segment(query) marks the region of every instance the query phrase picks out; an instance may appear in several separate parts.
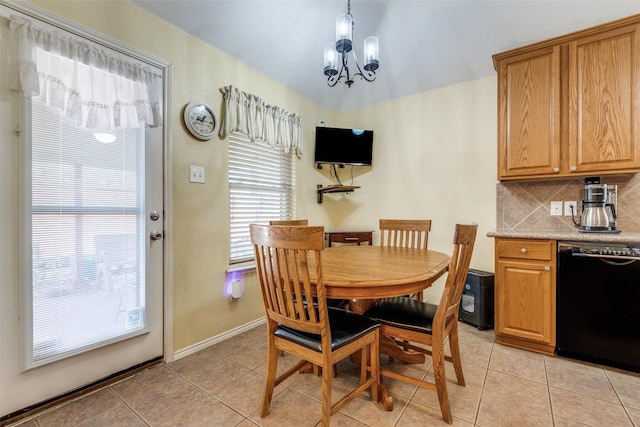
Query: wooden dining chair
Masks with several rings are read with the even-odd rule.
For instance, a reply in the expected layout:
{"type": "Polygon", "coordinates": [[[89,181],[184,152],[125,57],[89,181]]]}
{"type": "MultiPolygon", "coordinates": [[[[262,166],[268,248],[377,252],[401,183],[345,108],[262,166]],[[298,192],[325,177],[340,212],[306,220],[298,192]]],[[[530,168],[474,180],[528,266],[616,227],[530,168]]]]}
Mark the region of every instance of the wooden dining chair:
{"type": "MultiPolygon", "coordinates": [[[[299,219],[297,220],[270,220],[268,225],[303,226],[308,226],[308,219],[299,219]]],[[[328,305],[331,307],[346,309],[349,303],[347,299],[327,299],[328,305]]],[[[319,371],[314,369],[314,372],[318,373],[319,371]]]]}
{"type": "Polygon", "coordinates": [[[448,399],[444,361],[452,361],[459,386],[465,384],[459,348],[458,327],[459,306],[468,271],[477,232],[477,225],[464,225],[456,224],[454,236],[454,248],[444,290],[439,305],[434,305],[408,297],[387,298],[379,300],[363,314],[381,322],[380,334],[402,342],[403,347],[408,341],[410,350],[432,355],[434,383],[386,369],[381,369],[381,375],[437,391],[440,406],[445,422],[452,424],[452,417],[448,399]],[[444,342],[448,336],[451,356],[444,355],[444,342]],[[425,345],[430,348],[415,345],[415,343],[425,345]]]}
{"type": "MultiPolygon", "coordinates": [[[[427,249],[429,233],[431,229],[431,220],[410,220],[388,219],[379,219],[379,226],[381,234],[380,246],[405,247],[423,249],[427,249]]],[[[423,291],[419,291],[412,296],[421,301],[423,298],[423,291]]]]}
{"type": "Polygon", "coordinates": [[[269,412],[274,387],[296,372],[308,362],[322,367],[322,425],[329,426],[330,416],[363,391],[370,388],[373,401],[379,401],[379,322],[358,314],[327,307],[321,257],[324,245],[324,227],[272,226],[252,224],[250,228],[251,241],[254,246],[256,264],[267,320],[267,363],[261,417],[265,417],[269,412]],[[332,405],[332,395],[333,364],[360,350],[360,384],[332,405]],[[280,376],[276,376],[279,356],[281,350],[303,359],[280,376]],[[311,257],[315,258],[315,286],[310,281],[309,262],[311,257]],[[317,304],[304,304],[315,295],[317,304]]]}
{"type": "Polygon", "coordinates": [[[379,226],[381,233],[381,246],[407,247],[423,249],[427,249],[428,243],[428,235],[431,229],[431,220],[409,220],[387,219],[379,219],[379,226]]]}
{"type": "Polygon", "coordinates": [[[307,226],[308,224],[308,220],[306,219],[294,219],[290,220],[271,220],[269,221],[269,225],[279,225],[298,226],[307,226]]]}

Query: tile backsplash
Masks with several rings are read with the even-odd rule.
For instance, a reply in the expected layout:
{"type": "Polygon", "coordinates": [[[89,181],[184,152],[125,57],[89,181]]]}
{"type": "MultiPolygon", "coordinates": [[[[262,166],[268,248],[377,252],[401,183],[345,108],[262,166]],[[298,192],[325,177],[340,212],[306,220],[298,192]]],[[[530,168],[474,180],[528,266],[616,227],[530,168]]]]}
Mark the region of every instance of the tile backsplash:
{"type": "MultiPolygon", "coordinates": [[[[497,184],[497,229],[503,230],[524,231],[533,230],[567,232],[575,230],[575,226],[570,216],[550,216],[550,206],[552,201],[577,201],[576,222],[580,220],[582,193],[584,187],[583,178],[566,180],[523,182],[502,182],[497,184]]],[[[601,183],[618,185],[618,228],[623,232],[640,232],[640,174],[619,176],[601,176],[601,183]]]]}

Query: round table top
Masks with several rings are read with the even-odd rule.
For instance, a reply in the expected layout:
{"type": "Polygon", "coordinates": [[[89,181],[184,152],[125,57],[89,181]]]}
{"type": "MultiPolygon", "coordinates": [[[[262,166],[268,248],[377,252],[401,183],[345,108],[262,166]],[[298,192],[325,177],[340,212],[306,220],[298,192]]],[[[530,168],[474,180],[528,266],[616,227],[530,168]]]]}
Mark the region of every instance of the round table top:
{"type": "MultiPolygon", "coordinates": [[[[327,297],[334,298],[375,299],[410,294],[427,288],[447,271],[450,261],[450,257],[443,253],[431,250],[374,246],[345,245],[329,248],[325,248],[322,252],[322,268],[327,297]]],[[[310,270],[314,275],[314,267],[310,266],[310,270]]]]}

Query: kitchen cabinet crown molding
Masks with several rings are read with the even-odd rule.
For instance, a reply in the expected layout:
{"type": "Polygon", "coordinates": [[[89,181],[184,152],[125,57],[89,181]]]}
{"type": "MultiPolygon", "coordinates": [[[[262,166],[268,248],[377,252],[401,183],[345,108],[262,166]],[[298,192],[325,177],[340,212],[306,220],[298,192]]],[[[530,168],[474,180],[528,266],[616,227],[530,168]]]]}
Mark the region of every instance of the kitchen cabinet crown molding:
{"type": "Polygon", "coordinates": [[[567,34],[551,38],[498,53],[492,56],[493,60],[494,68],[497,72],[500,61],[511,56],[529,52],[544,48],[551,47],[568,43],[576,39],[587,37],[595,34],[633,24],[640,24],[640,14],[636,14],[628,17],[580,30],[575,31],[567,34]]]}

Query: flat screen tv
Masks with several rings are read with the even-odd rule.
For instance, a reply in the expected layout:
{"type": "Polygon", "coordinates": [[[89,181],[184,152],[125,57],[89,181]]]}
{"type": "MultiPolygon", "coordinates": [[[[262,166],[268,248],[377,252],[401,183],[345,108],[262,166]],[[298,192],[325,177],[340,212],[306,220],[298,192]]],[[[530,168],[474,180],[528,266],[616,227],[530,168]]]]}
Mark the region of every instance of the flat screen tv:
{"type": "Polygon", "coordinates": [[[314,160],[315,164],[331,164],[354,165],[361,165],[368,166],[372,165],[373,135],[373,130],[348,129],[325,127],[316,127],[315,155],[314,160]]]}

